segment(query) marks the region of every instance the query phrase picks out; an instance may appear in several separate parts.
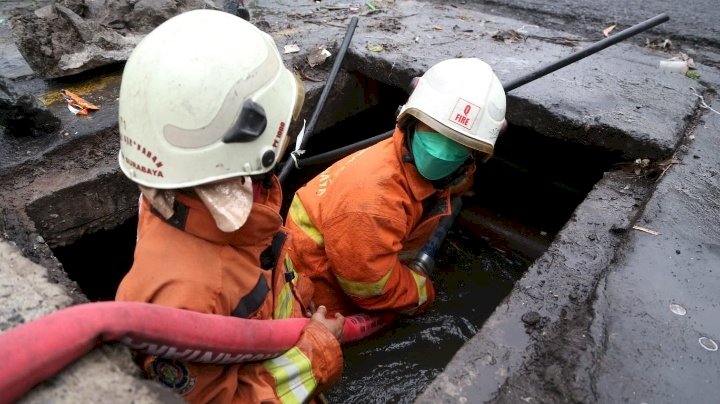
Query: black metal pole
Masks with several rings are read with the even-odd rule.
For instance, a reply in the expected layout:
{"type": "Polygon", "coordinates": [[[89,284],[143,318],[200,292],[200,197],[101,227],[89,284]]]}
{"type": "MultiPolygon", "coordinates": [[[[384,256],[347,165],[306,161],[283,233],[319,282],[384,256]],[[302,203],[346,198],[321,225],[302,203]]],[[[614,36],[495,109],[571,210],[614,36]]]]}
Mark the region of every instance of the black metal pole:
{"type": "MultiPolygon", "coordinates": [[[[312,116],[305,128],[305,132],[303,140],[298,149],[302,150],[310,136],[311,136],[320,114],[323,108],[330,90],[332,87],[350,43],[358,22],[358,17],[354,15],[351,19],[343,41],[340,47],[324,87],[312,116]]],[[[290,155],[285,162],[278,177],[281,185],[289,174],[294,165],[294,161],[290,155]]]]}
{"type": "Polygon", "coordinates": [[[595,53],[612,45],[669,20],[669,16],[665,13],[663,13],[611,36],[599,41],[588,47],[572,54],[558,61],[551,63],[536,70],[526,75],[513,80],[503,86],[506,93],[566,66],[595,53]]]}
{"type": "MultiPolygon", "coordinates": [[[[568,65],[593,54],[614,44],[646,30],[669,20],[669,16],[665,13],[659,15],[620,32],[612,36],[599,41],[585,49],[574,53],[560,60],[540,68],[522,77],[512,80],[503,86],[506,93],[568,65]]],[[[302,167],[332,160],[335,157],[347,155],[385,139],[391,136],[393,130],[353,144],[348,145],[335,150],[318,155],[304,158],[298,160],[298,165],[302,167]]]]}
{"type": "Polygon", "coordinates": [[[341,158],[363,148],[367,147],[387,138],[389,138],[394,133],[394,129],[386,132],[343,147],[324,153],[301,159],[298,160],[299,169],[309,166],[321,164],[341,158]]]}

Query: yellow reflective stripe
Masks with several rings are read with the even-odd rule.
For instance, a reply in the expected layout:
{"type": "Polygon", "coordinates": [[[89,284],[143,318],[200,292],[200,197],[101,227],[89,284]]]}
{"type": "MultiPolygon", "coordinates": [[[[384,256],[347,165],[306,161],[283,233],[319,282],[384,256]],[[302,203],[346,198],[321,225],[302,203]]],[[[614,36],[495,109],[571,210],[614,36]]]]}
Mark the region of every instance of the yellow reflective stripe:
{"type": "Polygon", "coordinates": [[[355,282],[341,277],[336,274],[336,277],[341,288],[345,293],[352,296],[365,297],[378,296],[382,295],[385,286],[392,272],[391,268],[380,280],[373,282],[355,282]]]}
{"type": "Polygon", "coordinates": [[[427,292],[426,285],[427,279],[415,271],[411,270],[413,276],[418,290],[418,304],[416,307],[412,307],[402,311],[403,314],[410,315],[414,315],[418,308],[427,301],[427,292]]]}
{"type": "Polygon", "coordinates": [[[277,303],[275,306],[273,316],[274,319],[282,319],[289,318],[292,311],[292,292],[290,287],[290,283],[286,283],[279,294],[277,303]]]}
{"type": "MultiPolygon", "coordinates": [[[[279,294],[277,302],[274,307],[273,318],[276,319],[281,319],[288,318],[291,316],[293,305],[293,296],[290,282],[286,282],[279,294]]],[[[296,282],[297,275],[295,271],[293,263],[289,256],[284,259],[286,271],[290,271],[294,274],[292,282],[296,282]]]]}
{"type": "Polygon", "coordinates": [[[317,387],[317,382],[312,372],[312,366],[309,360],[301,350],[295,347],[278,357],[263,362],[264,367],[268,370],[275,380],[275,390],[282,403],[289,404],[303,403],[307,401],[313,393],[317,387]]]}
{"type": "Polygon", "coordinates": [[[320,246],[324,246],[324,240],[322,235],[318,229],[314,226],[302,202],[296,194],[291,203],[289,210],[290,216],[296,225],[310,238],[317,244],[320,246]]]}
{"type": "MultiPolygon", "coordinates": [[[[295,275],[296,271],[294,267],[294,263],[289,255],[286,255],[284,260],[285,266],[287,271],[291,271],[295,275]]],[[[293,276],[293,278],[292,282],[295,283],[297,280],[297,276],[293,276]]]]}
{"type": "Polygon", "coordinates": [[[410,270],[414,278],[417,287],[418,293],[418,306],[420,306],[426,302],[427,302],[427,292],[426,283],[427,279],[423,276],[416,272],[412,270],[410,270]]]}

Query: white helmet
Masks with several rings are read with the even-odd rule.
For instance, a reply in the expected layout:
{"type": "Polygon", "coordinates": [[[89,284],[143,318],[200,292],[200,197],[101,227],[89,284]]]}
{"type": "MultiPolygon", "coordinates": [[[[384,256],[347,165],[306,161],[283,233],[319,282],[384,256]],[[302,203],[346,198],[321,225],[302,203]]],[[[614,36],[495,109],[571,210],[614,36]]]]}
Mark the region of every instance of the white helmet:
{"type": "Polygon", "coordinates": [[[445,60],[434,65],[417,81],[407,102],[400,110],[398,121],[410,114],[441,134],[466,146],[484,153],[489,157],[493,154],[496,139],[505,125],[506,97],[502,85],[488,64],[476,58],[462,58],[445,60]]]}
{"type": "Polygon", "coordinates": [[[119,98],[119,128],[121,136],[119,163],[123,173],[135,182],[145,186],[163,189],[184,188],[237,176],[261,174],[270,171],[281,157],[287,145],[287,132],[292,118],[299,113],[304,95],[301,82],[285,67],[272,37],[245,20],[225,12],[210,10],[193,10],[171,18],[149,33],[133,51],[124,68],[119,98]]]}

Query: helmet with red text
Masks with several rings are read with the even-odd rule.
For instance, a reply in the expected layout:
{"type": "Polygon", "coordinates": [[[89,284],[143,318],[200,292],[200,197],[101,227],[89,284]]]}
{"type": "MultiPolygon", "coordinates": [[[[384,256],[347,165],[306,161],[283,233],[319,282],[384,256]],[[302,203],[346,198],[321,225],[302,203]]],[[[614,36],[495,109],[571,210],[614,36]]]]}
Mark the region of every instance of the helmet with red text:
{"type": "Polygon", "coordinates": [[[490,66],[477,58],[456,58],[442,61],[429,68],[424,75],[417,80],[406,104],[402,106],[398,117],[399,121],[409,115],[414,117],[444,136],[470,148],[482,152],[488,159],[493,153],[497,137],[505,127],[506,97],[502,85],[490,66]]]}
{"type": "Polygon", "coordinates": [[[227,13],[211,10],[193,10],[171,18],[149,33],[136,47],[127,61],[122,78],[119,102],[119,127],[121,138],[119,161],[122,172],[139,185],[162,189],[184,188],[239,176],[263,174],[271,170],[283,155],[288,142],[287,132],[291,121],[300,111],[304,95],[301,81],[285,67],[273,38],[245,20],[227,13]]]}

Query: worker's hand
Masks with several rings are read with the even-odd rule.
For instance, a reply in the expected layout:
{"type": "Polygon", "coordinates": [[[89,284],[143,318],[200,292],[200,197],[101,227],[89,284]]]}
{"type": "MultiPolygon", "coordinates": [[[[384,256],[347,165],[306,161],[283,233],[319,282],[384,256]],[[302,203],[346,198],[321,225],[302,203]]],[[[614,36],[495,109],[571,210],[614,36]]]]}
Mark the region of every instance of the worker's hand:
{"type": "Polygon", "coordinates": [[[336,312],[334,320],[327,318],[327,311],[326,307],[321,305],[317,309],[313,315],[312,314],[311,320],[319,323],[326,327],[339,341],[341,340],[345,318],[342,314],[336,312]]]}

